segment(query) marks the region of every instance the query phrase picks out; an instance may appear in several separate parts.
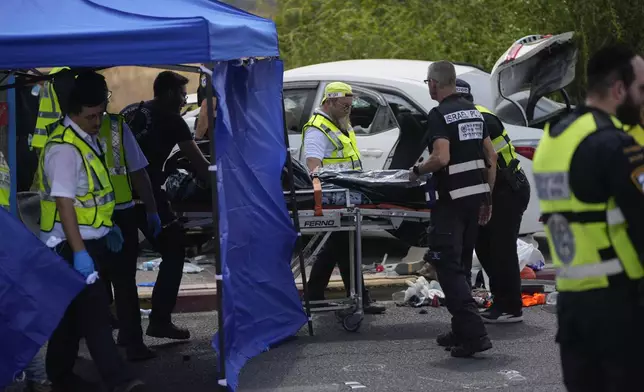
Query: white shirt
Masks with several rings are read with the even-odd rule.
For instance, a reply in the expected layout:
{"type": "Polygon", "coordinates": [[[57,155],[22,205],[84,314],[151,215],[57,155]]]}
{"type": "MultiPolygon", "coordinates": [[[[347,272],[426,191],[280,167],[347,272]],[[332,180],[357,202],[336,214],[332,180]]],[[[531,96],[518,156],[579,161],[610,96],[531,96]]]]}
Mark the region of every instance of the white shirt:
{"type": "MultiPolygon", "coordinates": [[[[326,135],[319,129],[313,127],[309,127],[304,130],[305,134],[303,143],[305,147],[300,149],[301,153],[303,152],[306,159],[313,158],[321,160],[325,157],[330,157],[335,149],[335,147],[326,135]]],[[[316,109],[314,113],[322,115],[328,119],[330,117],[320,109],[316,109]]]]}

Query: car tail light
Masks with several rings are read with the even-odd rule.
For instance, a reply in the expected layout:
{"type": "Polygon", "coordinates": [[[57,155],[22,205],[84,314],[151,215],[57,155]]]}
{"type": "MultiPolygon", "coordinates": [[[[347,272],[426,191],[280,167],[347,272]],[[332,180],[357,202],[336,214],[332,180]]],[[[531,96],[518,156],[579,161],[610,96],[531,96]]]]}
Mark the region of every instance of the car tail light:
{"type": "Polygon", "coordinates": [[[520,140],[516,141],[512,141],[515,148],[515,152],[526,158],[532,160],[534,156],[535,151],[539,141],[537,140],[520,140]]]}

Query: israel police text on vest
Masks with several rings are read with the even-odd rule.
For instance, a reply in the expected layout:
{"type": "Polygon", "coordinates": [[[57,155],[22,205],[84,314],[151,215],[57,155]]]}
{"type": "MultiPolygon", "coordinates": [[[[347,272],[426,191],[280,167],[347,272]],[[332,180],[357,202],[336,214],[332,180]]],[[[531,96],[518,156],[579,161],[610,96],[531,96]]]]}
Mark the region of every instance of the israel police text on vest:
{"type": "MultiPolygon", "coordinates": [[[[40,90],[39,97],[39,109],[35,132],[32,137],[30,143],[31,147],[36,148],[43,148],[47,140],[48,135],[47,126],[59,120],[62,115],[57,95],[54,89],[54,85],[52,81],[46,81],[40,90]]],[[[64,70],[71,69],[68,67],[56,67],[51,70],[49,75],[53,75],[64,70]]]]}
{"type": "MultiPolygon", "coordinates": [[[[66,143],[75,147],[82,158],[84,168],[87,172],[88,182],[88,192],[84,195],[77,195],[74,204],[79,225],[96,228],[113,226],[112,216],[115,205],[114,193],[107,168],[101,159],[89,145],[69,127],[59,124],[51,133],[45,145],[45,149],[49,145],[66,143]]],[[[44,159],[46,154],[41,154],[39,165],[40,179],[41,209],[40,230],[47,233],[52,230],[55,222],[61,222],[54,197],[51,196],[51,185],[44,171],[44,159]]]]}
{"type": "Polygon", "coordinates": [[[483,137],[485,126],[482,115],[473,105],[462,98],[445,100],[435,109],[441,114],[452,136],[450,140],[450,161],[448,166],[435,174],[439,198],[443,200],[455,200],[470,196],[489,193],[491,189],[485,180],[486,165],[482,150],[483,137]]]}
{"type": "Polygon", "coordinates": [[[361,170],[361,157],[357,145],[355,133],[351,126],[345,135],[332,121],[322,114],[316,113],[312,117],[303,127],[302,138],[302,145],[304,145],[304,139],[306,130],[312,127],[321,131],[330,140],[334,147],[330,156],[323,158],[322,162],[323,168],[334,170],[361,170]]]}
{"type": "Polygon", "coordinates": [[[123,141],[123,128],[124,118],[117,114],[113,114],[107,113],[103,118],[100,129],[100,138],[103,143],[104,157],[104,161],[108,169],[114,192],[117,205],[127,204],[133,200],[131,184],[127,169],[126,158],[123,141]]]}
{"type": "Polygon", "coordinates": [[[544,134],[534,155],[533,170],[545,228],[554,265],[558,268],[557,287],[559,291],[578,292],[609,287],[609,276],[624,274],[629,278],[634,280],[644,277],[644,269],[628,236],[625,218],[613,197],[601,203],[586,203],[579,200],[570,187],[569,177],[570,167],[574,153],[585,138],[601,128],[614,126],[621,129],[622,125],[616,118],[607,115],[590,112],[577,117],[562,133],[552,136],[548,125],[544,130],[544,134]]]}

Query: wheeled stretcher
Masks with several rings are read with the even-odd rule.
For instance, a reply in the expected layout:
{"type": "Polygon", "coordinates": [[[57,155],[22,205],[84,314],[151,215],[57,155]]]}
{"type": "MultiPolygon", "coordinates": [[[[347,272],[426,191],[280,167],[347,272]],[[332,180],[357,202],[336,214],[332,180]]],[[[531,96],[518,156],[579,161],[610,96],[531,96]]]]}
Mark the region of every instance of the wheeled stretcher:
{"type": "MultiPolygon", "coordinates": [[[[312,195],[314,200],[313,209],[298,210],[298,217],[301,235],[313,235],[302,251],[302,261],[298,252],[292,256],[291,267],[296,280],[302,275],[302,269],[312,265],[317,255],[333,232],[345,232],[349,237],[350,284],[348,297],[337,301],[332,305],[321,307],[316,306],[309,311],[314,312],[336,311],[336,316],[346,331],[358,331],[363,319],[362,279],[358,278],[362,263],[362,231],[396,231],[406,222],[412,222],[425,227],[430,221],[430,210],[426,209],[419,210],[392,204],[355,204],[351,202],[350,190],[346,188],[323,189],[320,185],[319,179],[313,179],[313,189],[295,191],[295,197],[312,195]],[[329,197],[333,193],[344,193],[345,205],[322,205],[323,196],[329,197]]],[[[212,214],[209,204],[200,210],[193,204],[175,204],[173,207],[187,229],[206,228],[212,224],[212,214]]],[[[328,301],[309,301],[308,305],[328,304],[328,301]]],[[[285,191],[284,195],[287,201],[291,194],[285,191]]],[[[290,212],[292,219],[294,212],[290,212]]]]}
{"type": "MultiPolygon", "coordinates": [[[[298,211],[300,230],[303,235],[313,234],[313,238],[308,243],[301,253],[305,260],[301,263],[299,254],[294,256],[291,261],[291,267],[296,279],[300,276],[302,267],[306,268],[314,262],[315,258],[333,232],[346,232],[349,236],[350,281],[349,296],[332,306],[318,307],[312,308],[311,312],[335,311],[338,319],[342,324],[345,330],[353,332],[359,329],[364,316],[363,310],[362,281],[358,276],[362,266],[362,232],[369,231],[385,231],[398,229],[404,221],[418,222],[428,224],[430,219],[430,210],[415,210],[389,204],[367,205],[353,205],[350,201],[349,189],[322,189],[315,185],[318,180],[314,180],[314,189],[296,191],[296,195],[314,193],[315,201],[315,209],[298,211]],[[321,205],[322,193],[345,192],[346,205],[341,207],[337,206],[330,206],[325,208],[321,205]]],[[[309,305],[327,304],[329,301],[310,301],[309,305]]]]}

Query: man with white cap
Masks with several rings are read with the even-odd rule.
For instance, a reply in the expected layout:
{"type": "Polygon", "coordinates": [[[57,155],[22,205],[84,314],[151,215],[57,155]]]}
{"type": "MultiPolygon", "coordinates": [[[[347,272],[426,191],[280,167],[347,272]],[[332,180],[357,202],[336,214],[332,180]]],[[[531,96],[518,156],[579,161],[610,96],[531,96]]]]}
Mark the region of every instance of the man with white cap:
{"type": "MultiPolygon", "coordinates": [[[[350,116],[353,99],[353,93],[350,85],[340,82],[331,82],[325,87],[322,105],[316,109],[310,120],[304,125],[302,134],[303,142],[301,150],[306,160],[306,165],[311,173],[317,172],[321,167],[325,170],[361,170],[361,160],[354,132],[350,123],[350,116]]],[[[313,301],[324,300],[324,292],[337,262],[347,292],[350,286],[350,267],[347,255],[348,239],[346,233],[332,233],[313,266],[309,280],[309,299],[313,301]]],[[[363,301],[365,313],[376,314],[386,311],[384,306],[376,305],[371,299],[363,281],[363,301]]]]}

